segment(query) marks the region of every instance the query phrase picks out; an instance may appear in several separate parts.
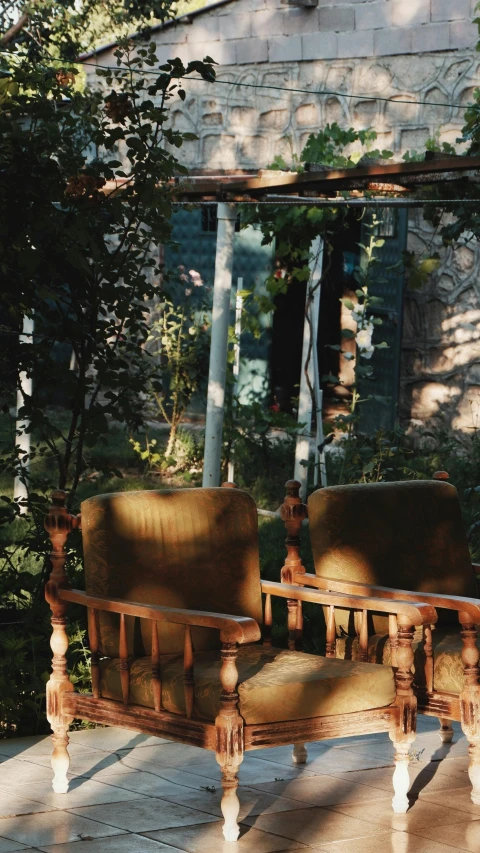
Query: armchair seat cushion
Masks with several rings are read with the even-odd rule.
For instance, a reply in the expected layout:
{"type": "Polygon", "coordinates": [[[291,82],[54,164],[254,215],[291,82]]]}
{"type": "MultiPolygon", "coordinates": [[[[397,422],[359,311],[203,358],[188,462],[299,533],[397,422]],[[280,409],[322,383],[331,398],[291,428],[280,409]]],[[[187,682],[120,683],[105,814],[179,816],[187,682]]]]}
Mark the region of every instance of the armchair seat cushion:
{"type": "MultiPolygon", "coordinates": [[[[395,699],[394,671],[388,666],[331,659],[299,652],[250,645],[240,647],[237,660],[239,675],[239,703],[240,713],[247,724],[279,722],[367,710],[390,705],[395,699]]],[[[214,721],[220,706],[220,651],[196,652],[194,669],[195,683],[194,716],[205,720],[214,721]]],[[[162,703],[164,710],[185,716],[183,668],[183,655],[161,657],[162,703]]],[[[154,708],[150,657],[142,657],[131,660],[130,675],[130,703],[154,708]]],[[[122,700],[119,659],[105,659],[100,662],[101,672],[101,694],[103,698],[122,700]]]]}
{"type": "MultiPolygon", "coordinates": [[[[463,687],[463,666],[461,657],[462,647],[462,638],[459,629],[455,632],[451,630],[436,629],[433,633],[434,667],[434,687],[435,691],[459,695],[463,687]]],[[[368,660],[378,664],[382,663],[391,667],[391,654],[389,636],[382,634],[376,634],[369,637],[368,660]]],[[[423,642],[421,632],[417,631],[414,638],[413,647],[415,654],[415,685],[420,686],[425,686],[423,642]]],[[[336,657],[353,661],[358,658],[359,647],[358,638],[343,637],[337,639],[336,657]]]]}

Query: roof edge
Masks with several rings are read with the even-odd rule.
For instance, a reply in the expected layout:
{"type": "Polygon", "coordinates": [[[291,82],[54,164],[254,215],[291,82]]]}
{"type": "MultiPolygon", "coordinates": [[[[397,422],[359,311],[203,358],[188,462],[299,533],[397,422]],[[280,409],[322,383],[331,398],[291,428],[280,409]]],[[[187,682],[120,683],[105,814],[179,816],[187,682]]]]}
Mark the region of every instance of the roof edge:
{"type": "MultiPolygon", "coordinates": [[[[200,8],[184,14],[180,16],[156,25],[150,28],[149,32],[152,33],[160,31],[179,24],[189,24],[193,18],[235,1],[233,0],[216,0],[216,2],[210,3],[200,8]]],[[[82,54],[78,57],[77,61],[81,62],[112,49],[118,45],[118,41],[114,41],[82,54]]],[[[129,36],[130,39],[138,39],[145,35],[146,30],[138,31],[129,36]]]]}

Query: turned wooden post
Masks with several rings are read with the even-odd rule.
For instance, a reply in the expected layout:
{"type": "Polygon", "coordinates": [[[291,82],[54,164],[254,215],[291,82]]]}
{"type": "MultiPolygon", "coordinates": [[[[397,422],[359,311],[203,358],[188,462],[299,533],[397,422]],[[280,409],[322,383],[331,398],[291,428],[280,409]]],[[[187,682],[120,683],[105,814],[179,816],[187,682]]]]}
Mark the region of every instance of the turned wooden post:
{"type": "Polygon", "coordinates": [[[429,694],[433,692],[434,667],[433,648],[432,632],[434,625],[425,625],[423,630],[425,661],[424,669],[425,675],[426,689],[429,694]]]}
{"type": "Polygon", "coordinates": [[[416,736],[416,723],[417,703],[413,688],[413,676],[412,669],[414,661],[414,654],[412,644],[414,633],[414,626],[409,624],[407,616],[398,615],[397,619],[398,627],[397,666],[395,672],[396,694],[396,704],[399,709],[399,716],[396,730],[390,733],[390,737],[393,742],[395,750],[395,769],[393,777],[394,796],[391,802],[395,813],[405,813],[408,809],[409,774],[408,769],[410,748],[416,736]]]}
{"type": "Polygon", "coordinates": [[[461,726],[469,742],[469,750],[470,762],[468,772],[472,786],[471,797],[473,804],[480,805],[480,696],[479,673],[479,661],[480,653],[477,646],[477,629],[467,613],[459,612],[458,616],[461,624],[461,633],[463,642],[462,651],[462,659],[464,675],[464,686],[460,696],[461,726]]]}
{"type": "MultiPolygon", "coordinates": [[[[300,532],[301,524],[308,514],[307,506],[303,503],[300,497],[301,483],[295,480],[290,480],[285,484],[287,493],[280,509],[280,514],[287,532],[287,536],[285,541],[287,553],[284,565],[281,571],[281,582],[288,584],[294,584],[294,574],[299,573],[305,574],[306,571],[302,563],[300,555],[300,532]]],[[[303,624],[301,603],[287,598],[288,618],[288,645],[290,650],[295,650],[301,643],[303,624]]]]}
{"type": "Polygon", "coordinates": [[[216,733],[216,759],[222,770],[222,781],[223,795],[221,803],[221,808],[224,819],[223,834],[226,841],[236,841],[240,831],[237,820],[240,806],[237,794],[238,780],[237,772],[239,766],[243,760],[244,746],[243,729],[243,720],[238,711],[238,702],[239,698],[237,690],[238,672],[236,664],[237,652],[237,647],[235,643],[223,642],[221,653],[222,663],[220,673],[222,689],[220,700],[220,709],[215,721],[216,733]]]}
{"type": "Polygon", "coordinates": [[[69,766],[68,743],[68,728],[74,717],[66,716],[62,710],[62,693],[70,692],[74,689],[67,672],[66,655],[68,644],[66,613],[67,605],[58,598],[58,590],[70,587],[65,570],[66,555],[65,544],[72,529],[79,526],[79,519],[71,515],[65,507],[66,492],[59,490],[52,493],[52,504],[45,520],[45,527],[52,545],[50,556],[52,567],[50,577],[45,587],[45,597],[51,608],[52,637],[50,643],[53,654],[51,675],[46,687],[47,701],[47,717],[53,732],[52,738],[54,746],[52,757],[52,767],[54,772],[53,789],[56,793],[66,793],[68,789],[67,771],[69,766]]]}

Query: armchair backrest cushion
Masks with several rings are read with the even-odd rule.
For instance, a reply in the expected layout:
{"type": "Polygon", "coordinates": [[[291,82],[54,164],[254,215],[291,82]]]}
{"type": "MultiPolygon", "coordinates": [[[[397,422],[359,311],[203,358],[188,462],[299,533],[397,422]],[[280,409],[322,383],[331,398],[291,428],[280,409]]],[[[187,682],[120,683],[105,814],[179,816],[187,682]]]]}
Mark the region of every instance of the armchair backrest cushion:
{"type": "MultiPolygon", "coordinates": [[[[262,623],[262,613],[258,547],[258,527],[256,506],[249,494],[237,489],[201,488],[173,490],[125,492],[95,496],[82,503],[82,529],[87,593],[131,600],[135,602],[248,616],[262,623]]],[[[130,654],[151,654],[151,623],[142,618],[139,625],[129,616],[127,631],[130,654]]],[[[111,657],[118,656],[119,616],[103,612],[100,616],[100,630],[102,653],[111,657]]],[[[183,649],[184,627],[170,623],[159,623],[160,654],[178,653],[183,649]]],[[[191,633],[195,650],[203,650],[219,646],[219,633],[211,629],[194,628],[191,633]]]]}
{"type": "MultiPolygon", "coordinates": [[[[316,575],[368,583],[409,590],[470,596],[476,595],[467,540],[463,525],[457,491],[451,484],[438,481],[415,481],[335,486],[318,490],[311,495],[308,502],[310,534],[316,575]]],[[[344,611],[337,614],[337,626],[351,634],[353,627],[352,617],[344,611]]],[[[376,616],[373,621],[376,633],[388,632],[386,617],[376,616]]],[[[456,612],[442,611],[441,621],[457,621],[456,612]]]]}

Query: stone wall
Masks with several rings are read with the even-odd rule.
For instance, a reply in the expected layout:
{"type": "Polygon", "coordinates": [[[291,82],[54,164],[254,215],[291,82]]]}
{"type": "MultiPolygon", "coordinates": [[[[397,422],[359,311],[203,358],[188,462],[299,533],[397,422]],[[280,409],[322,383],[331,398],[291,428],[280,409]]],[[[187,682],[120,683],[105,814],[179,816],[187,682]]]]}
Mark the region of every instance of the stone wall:
{"type": "MultiPolygon", "coordinates": [[[[172,104],[173,126],[199,135],[181,149],[180,156],[190,169],[240,169],[254,171],[269,164],[280,153],[289,164],[301,151],[310,133],[331,122],[360,129],[372,127],[378,131],[378,146],[393,150],[397,160],[408,150],[422,151],[429,136],[454,144],[461,127],[464,109],[479,82],[480,59],[473,49],[479,35],[472,22],[475,0],[358,0],[340,3],[319,0],[318,7],[303,9],[281,5],[279,0],[231,0],[194,14],[155,32],[161,61],[179,55],[184,61],[209,55],[219,62],[217,83],[186,82],[186,101],[172,104]]],[[[480,406],[480,288],[477,247],[463,246],[442,255],[442,268],[421,293],[406,293],[402,357],[400,415],[404,421],[440,422],[442,415],[453,429],[468,430],[472,425],[472,406],[480,406]]],[[[427,250],[433,235],[417,210],[410,218],[409,249],[427,250]]],[[[114,64],[113,49],[89,57],[88,63],[114,64]]]]}

